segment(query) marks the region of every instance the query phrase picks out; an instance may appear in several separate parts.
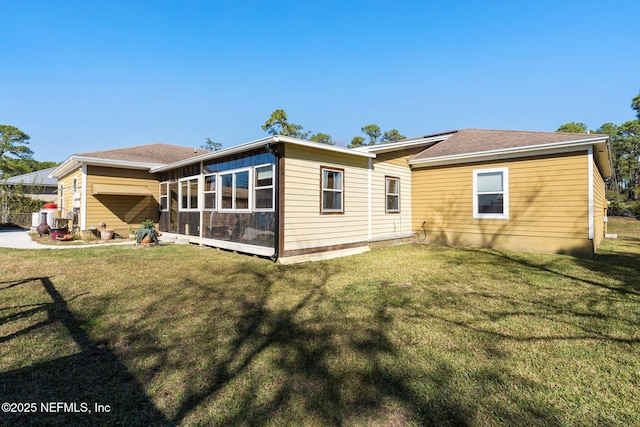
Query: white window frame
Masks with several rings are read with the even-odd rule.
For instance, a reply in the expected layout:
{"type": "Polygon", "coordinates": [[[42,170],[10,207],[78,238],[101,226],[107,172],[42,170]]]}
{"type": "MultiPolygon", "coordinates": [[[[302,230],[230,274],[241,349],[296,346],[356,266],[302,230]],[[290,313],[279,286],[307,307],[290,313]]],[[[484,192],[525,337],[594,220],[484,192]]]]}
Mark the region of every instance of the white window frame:
{"type": "Polygon", "coordinates": [[[473,218],[478,219],[509,219],[509,172],[507,167],[500,168],[494,168],[473,170],[473,218]],[[478,192],[478,175],[488,173],[498,173],[502,173],[502,178],[503,186],[502,190],[503,206],[503,213],[479,213],[478,195],[487,194],[496,194],[496,191],[486,192],[478,192]]]}
{"type": "Polygon", "coordinates": [[[385,213],[390,213],[394,214],[396,213],[400,213],[400,206],[401,198],[400,196],[401,192],[400,188],[401,182],[400,178],[391,176],[385,176],[385,213]],[[388,196],[396,196],[398,201],[397,209],[389,209],[388,200],[388,196]],[[388,193],[388,183],[392,180],[397,181],[397,193],[388,193]]]}
{"type": "Polygon", "coordinates": [[[219,212],[251,212],[252,210],[253,179],[252,168],[248,167],[249,168],[242,168],[224,171],[219,172],[217,180],[218,196],[217,204],[219,212]],[[237,188],[236,183],[236,173],[248,172],[248,192],[247,196],[248,200],[248,207],[246,208],[239,209],[235,207],[236,199],[236,192],[237,188]],[[225,175],[232,175],[232,208],[223,208],[222,199],[222,177],[225,175]]]}
{"type": "Polygon", "coordinates": [[[265,164],[254,166],[253,170],[253,174],[252,181],[254,185],[253,191],[251,193],[253,196],[253,200],[250,200],[250,206],[253,205],[254,207],[254,212],[273,212],[275,209],[275,184],[276,180],[275,173],[275,165],[272,163],[265,164]],[[271,188],[271,198],[272,204],[270,208],[258,208],[255,206],[257,201],[256,192],[259,190],[263,190],[271,188]],[[254,181],[257,179],[257,169],[266,167],[271,167],[272,177],[272,181],[271,185],[265,186],[257,186],[257,182],[254,181]]]}
{"type": "Polygon", "coordinates": [[[204,175],[203,182],[203,187],[204,189],[203,194],[202,207],[203,211],[217,211],[219,206],[218,195],[218,189],[219,181],[217,173],[210,173],[204,175]],[[206,205],[206,194],[212,194],[214,195],[213,199],[215,203],[215,208],[208,208],[206,205]],[[207,187],[206,178],[213,176],[215,180],[214,190],[209,190],[207,187]]]}
{"type": "Polygon", "coordinates": [[[159,197],[160,211],[163,212],[168,212],[169,210],[169,182],[164,181],[166,182],[161,182],[159,185],[159,197]],[[162,199],[166,197],[166,207],[164,210],[162,207],[162,199]],[[162,192],[162,187],[164,186],[166,190],[166,193],[163,197],[162,192]]]}
{"type": "Polygon", "coordinates": [[[320,171],[321,191],[321,195],[320,206],[322,214],[344,214],[345,210],[344,199],[345,170],[344,169],[325,166],[322,166],[320,171]],[[326,209],[324,205],[324,193],[327,192],[340,193],[341,203],[341,209],[326,209]],[[329,171],[333,172],[340,173],[341,179],[341,185],[339,190],[327,188],[325,187],[324,172],[329,171]]]}
{"type": "MultiPolygon", "coordinates": [[[[200,187],[201,189],[200,179],[200,175],[191,176],[179,179],[178,186],[178,203],[179,211],[184,212],[196,212],[200,211],[199,207],[201,206],[200,187]],[[183,181],[196,181],[197,187],[196,193],[197,201],[197,206],[195,207],[188,206],[188,207],[183,206],[183,181]]],[[[189,205],[192,198],[190,193],[191,189],[191,185],[188,184],[187,187],[188,191],[187,198],[189,205]]]]}

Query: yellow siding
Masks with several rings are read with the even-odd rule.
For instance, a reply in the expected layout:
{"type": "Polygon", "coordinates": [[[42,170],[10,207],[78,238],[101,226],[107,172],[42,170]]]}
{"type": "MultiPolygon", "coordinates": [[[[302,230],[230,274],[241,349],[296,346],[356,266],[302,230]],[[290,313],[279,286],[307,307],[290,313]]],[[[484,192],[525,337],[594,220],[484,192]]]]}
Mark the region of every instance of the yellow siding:
{"type": "Polygon", "coordinates": [[[284,199],[284,251],[299,250],[327,246],[352,244],[367,241],[368,194],[367,190],[368,176],[368,159],[304,147],[290,145],[286,148],[284,172],[285,176],[284,199]],[[343,192],[344,214],[321,215],[320,195],[321,191],[321,166],[335,167],[344,170],[344,187],[343,192]]]}
{"type": "Polygon", "coordinates": [[[603,239],[606,232],[605,222],[607,213],[607,203],[605,193],[605,182],[598,168],[594,161],[593,167],[594,181],[594,252],[598,248],[603,239]]]}
{"type": "Polygon", "coordinates": [[[104,222],[109,229],[115,229],[116,233],[127,236],[130,225],[137,229],[142,221],[149,219],[158,222],[158,214],[159,186],[157,178],[153,175],[146,171],[92,166],[88,166],[87,177],[87,189],[86,196],[87,218],[86,227],[97,227],[100,222],[104,222]],[[148,196],[92,195],[93,184],[129,185],[146,187],[152,192],[153,197],[148,196]]]}
{"type": "Polygon", "coordinates": [[[82,173],[80,169],[76,169],[58,180],[58,205],[62,212],[61,213],[63,217],[73,210],[73,181],[76,177],[78,190],[80,190],[82,183],[82,173]],[[64,188],[63,197],[60,197],[62,187],[64,188]]]}
{"type": "Polygon", "coordinates": [[[372,206],[372,217],[371,240],[392,239],[399,236],[408,235],[412,232],[411,189],[411,170],[407,162],[407,157],[414,153],[397,152],[389,154],[380,154],[373,161],[371,202],[372,206]],[[385,185],[387,176],[400,178],[400,213],[386,213],[386,190],[385,185]]]}
{"type": "Polygon", "coordinates": [[[455,165],[413,170],[413,229],[424,237],[422,225],[425,221],[426,239],[446,244],[489,247],[503,249],[592,255],[593,247],[588,235],[589,226],[588,185],[588,157],[586,151],[561,155],[463,165],[455,165]],[[473,169],[494,168],[506,166],[509,170],[509,219],[473,219],[473,169]]]}

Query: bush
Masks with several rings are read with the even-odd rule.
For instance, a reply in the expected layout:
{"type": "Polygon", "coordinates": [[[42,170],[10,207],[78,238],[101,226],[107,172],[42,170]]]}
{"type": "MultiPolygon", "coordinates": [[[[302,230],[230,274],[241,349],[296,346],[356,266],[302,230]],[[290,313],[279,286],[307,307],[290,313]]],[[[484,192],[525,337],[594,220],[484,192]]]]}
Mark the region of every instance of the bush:
{"type": "Polygon", "coordinates": [[[640,219],[640,200],[636,200],[630,207],[631,212],[633,213],[636,219],[640,219]]]}

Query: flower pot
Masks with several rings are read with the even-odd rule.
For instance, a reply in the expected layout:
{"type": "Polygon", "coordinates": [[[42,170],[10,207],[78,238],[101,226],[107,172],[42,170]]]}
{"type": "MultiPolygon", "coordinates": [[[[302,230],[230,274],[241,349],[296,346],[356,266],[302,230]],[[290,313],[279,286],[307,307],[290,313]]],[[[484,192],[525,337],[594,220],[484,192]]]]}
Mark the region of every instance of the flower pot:
{"type": "Polygon", "coordinates": [[[115,230],[111,229],[101,229],[100,231],[100,235],[102,240],[109,240],[113,238],[113,235],[115,230]]]}

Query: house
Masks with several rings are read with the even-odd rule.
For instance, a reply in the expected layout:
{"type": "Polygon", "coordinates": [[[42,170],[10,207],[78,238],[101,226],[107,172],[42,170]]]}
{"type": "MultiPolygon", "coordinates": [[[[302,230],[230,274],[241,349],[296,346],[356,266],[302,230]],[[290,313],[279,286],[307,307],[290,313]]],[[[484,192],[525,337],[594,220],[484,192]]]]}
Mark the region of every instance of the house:
{"type": "Polygon", "coordinates": [[[20,188],[23,194],[34,199],[50,202],[55,201],[57,197],[57,179],[48,176],[56,168],[48,168],[24,174],[15,176],[0,180],[0,184],[10,188],[15,187],[20,188]]]}
{"type": "Polygon", "coordinates": [[[151,168],[201,155],[207,150],[157,143],[144,145],[72,155],[50,173],[50,177],[57,179],[58,205],[64,218],[72,218],[75,228],[82,233],[88,233],[102,222],[121,235],[127,235],[130,226],[137,229],[141,222],[149,218],[157,221],[159,200],[157,176],[149,172],[151,168]]]}
{"type": "Polygon", "coordinates": [[[81,185],[97,201],[82,203],[88,211],[80,215],[82,227],[99,222],[110,210],[124,227],[133,218],[158,218],[159,230],[188,238],[192,242],[292,262],[361,253],[375,246],[415,241],[527,251],[552,252],[593,256],[606,231],[605,181],[612,169],[608,135],[464,129],[376,145],[350,149],[281,136],[272,136],[214,152],[194,153],[179,160],[126,164],[121,153],[113,153],[109,165],[96,163],[100,155],[72,157],[55,171],[67,183],[82,162],[87,182],[81,185]]]}
{"type": "Polygon", "coordinates": [[[605,179],[611,176],[611,154],[608,135],[466,129],[449,133],[444,140],[416,154],[409,159],[413,181],[413,228],[427,240],[451,245],[474,246],[535,252],[562,253],[584,256],[593,256],[605,235],[607,202],[605,198],[605,179]]]}
{"type": "Polygon", "coordinates": [[[364,252],[372,246],[415,240],[460,245],[593,256],[605,234],[606,206],[604,181],[611,173],[609,138],[605,135],[465,129],[356,149],[348,149],[280,136],[269,137],[227,149],[152,169],[160,178],[160,230],[190,236],[192,242],[270,257],[286,262],[364,252]]]}

